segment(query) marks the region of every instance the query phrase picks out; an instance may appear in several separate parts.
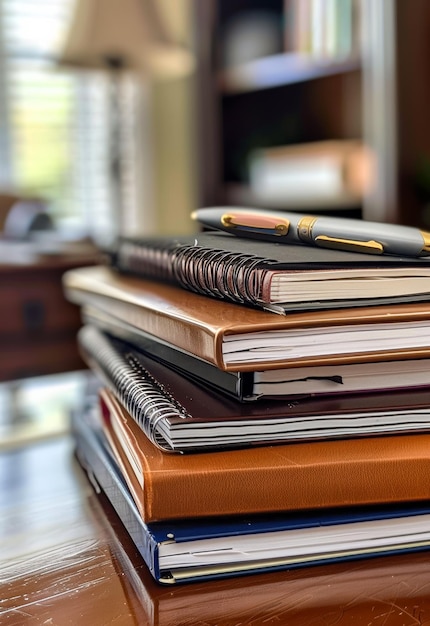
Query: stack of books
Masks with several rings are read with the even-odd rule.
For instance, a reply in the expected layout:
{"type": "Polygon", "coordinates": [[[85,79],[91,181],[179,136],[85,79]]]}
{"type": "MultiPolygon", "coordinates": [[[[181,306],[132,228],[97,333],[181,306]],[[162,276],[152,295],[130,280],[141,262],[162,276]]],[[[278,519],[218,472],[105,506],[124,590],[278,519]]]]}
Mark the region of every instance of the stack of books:
{"type": "Polygon", "coordinates": [[[287,50],[300,53],[310,53],[322,59],[333,59],[355,55],[361,48],[361,0],[284,0],[285,22],[285,46],[287,50]]]}
{"type": "Polygon", "coordinates": [[[374,255],[239,239],[230,234],[209,232],[182,239],[121,240],[107,265],[71,270],[63,278],[67,297],[81,306],[84,323],[78,338],[83,358],[100,379],[97,408],[88,415],[76,415],[73,423],[78,459],[114,506],[156,581],[170,583],[252,573],[424,548],[430,545],[430,490],[426,479],[430,468],[430,308],[430,260],[374,255]]]}

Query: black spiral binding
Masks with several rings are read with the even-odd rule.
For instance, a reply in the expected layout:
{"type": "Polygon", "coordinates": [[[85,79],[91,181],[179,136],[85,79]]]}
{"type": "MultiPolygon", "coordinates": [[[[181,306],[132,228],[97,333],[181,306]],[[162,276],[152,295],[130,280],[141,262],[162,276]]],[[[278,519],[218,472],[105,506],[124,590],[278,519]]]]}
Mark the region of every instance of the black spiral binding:
{"type": "Polygon", "coordinates": [[[152,442],[163,451],[172,452],[171,448],[159,431],[160,422],[169,418],[190,418],[189,414],[143,366],[133,354],[119,352],[95,327],[86,326],[79,331],[79,343],[100,371],[107,385],[152,442]]]}
{"type": "Polygon", "coordinates": [[[169,281],[174,280],[173,270],[170,258],[171,256],[172,246],[164,244],[158,240],[151,246],[140,244],[134,241],[123,240],[120,245],[117,254],[116,263],[119,269],[125,271],[152,278],[169,281]]]}
{"type": "Polygon", "coordinates": [[[269,265],[277,262],[274,260],[253,255],[191,245],[168,245],[154,242],[150,245],[144,242],[123,241],[120,246],[117,261],[119,269],[143,276],[176,283],[182,287],[199,294],[211,296],[241,304],[245,303],[260,306],[263,302],[262,289],[268,270],[261,268],[261,264],[269,265]]]}

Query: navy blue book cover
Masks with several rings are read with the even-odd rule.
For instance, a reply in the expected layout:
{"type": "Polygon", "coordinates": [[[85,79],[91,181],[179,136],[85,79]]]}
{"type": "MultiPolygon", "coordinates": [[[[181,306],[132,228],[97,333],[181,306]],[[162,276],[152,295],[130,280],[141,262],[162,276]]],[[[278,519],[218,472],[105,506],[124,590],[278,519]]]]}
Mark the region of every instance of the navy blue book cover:
{"type": "Polygon", "coordinates": [[[192,558],[189,566],[173,566],[171,570],[160,567],[160,550],[169,550],[169,546],[179,546],[185,542],[192,548],[196,544],[197,562],[200,557],[199,543],[208,540],[217,540],[218,555],[223,553],[223,539],[228,553],[228,544],[235,536],[251,542],[255,549],[259,548],[259,536],[265,541],[272,533],[303,531],[316,528],[321,530],[320,536],[324,537],[324,529],[337,529],[340,525],[355,526],[351,522],[364,523],[397,518],[404,523],[413,523],[413,518],[423,519],[425,527],[429,528],[430,507],[409,505],[394,507],[386,506],[334,511],[329,509],[325,514],[297,514],[222,518],[221,520],[187,520],[163,523],[144,524],[131,495],[127,488],[102,432],[87,423],[84,416],[74,415],[72,426],[76,444],[77,457],[97,490],[101,489],[111,503],[142,556],[152,575],[158,582],[169,583],[197,580],[293,567],[395,552],[422,549],[430,544],[430,533],[415,535],[411,532],[394,546],[375,544],[360,550],[338,550],[335,541],[334,550],[324,549],[320,553],[299,555],[294,558],[252,558],[248,561],[236,560],[231,564],[227,560],[216,566],[212,566],[205,561],[205,566],[196,566],[192,558]]]}

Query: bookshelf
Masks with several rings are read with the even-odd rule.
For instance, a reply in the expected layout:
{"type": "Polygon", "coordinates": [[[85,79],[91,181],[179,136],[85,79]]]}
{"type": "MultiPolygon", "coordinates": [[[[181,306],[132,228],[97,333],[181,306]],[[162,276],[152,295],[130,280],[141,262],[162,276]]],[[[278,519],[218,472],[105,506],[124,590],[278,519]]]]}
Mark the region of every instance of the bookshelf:
{"type": "MultiPolygon", "coordinates": [[[[257,197],[250,182],[249,161],[254,149],[332,140],[358,140],[371,149],[377,174],[371,187],[359,198],[338,198],[311,208],[324,213],[358,217],[369,220],[430,226],[415,184],[421,153],[425,155],[427,144],[418,130],[411,135],[406,131],[408,114],[413,111],[415,129],[425,122],[424,110],[417,111],[418,89],[412,82],[408,55],[416,68],[423,68],[424,46],[414,41],[414,33],[423,39],[430,27],[429,6],[422,0],[412,4],[389,0],[376,3],[371,0],[347,0],[343,3],[332,0],[208,0],[203,2],[195,1],[194,8],[196,19],[195,37],[199,67],[197,81],[199,160],[199,204],[207,206],[223,204],[253,206],[290,210],[294,208],[282,199],[257,197]],[[307,46],[287,27],[292,10],[298,4],[313,7],[349,6],[353,13],[350,29],[350,42],[337,54],[335,46],[321,43],[321,34],[314,35],[318,42],[307,46]],[[248,51],[248,58],[239,58],[246,46],[240,46],[241,31],[237,24],[247,13],[270,14],[273,30],[271,39],[263,34],[262,40],[270,40],[272,45],[268,52],[248,51]],[[412,39],[411,46],[403,43],[412,39]]],[[[421,96],[426,82],[420,69],[421,96]]]]}
{"type": "Polygon", "coordinates": [[[217,80],[220,92],[225,95],[230,94],[236,94],[289,85],[334,75],[340,75],[360,69],[360,61],[358,57],[349,58],[345,60],[319,61],[315,58],[293,53],[281,53],[259,59],[220,71],[217,76],[217,80]]]}

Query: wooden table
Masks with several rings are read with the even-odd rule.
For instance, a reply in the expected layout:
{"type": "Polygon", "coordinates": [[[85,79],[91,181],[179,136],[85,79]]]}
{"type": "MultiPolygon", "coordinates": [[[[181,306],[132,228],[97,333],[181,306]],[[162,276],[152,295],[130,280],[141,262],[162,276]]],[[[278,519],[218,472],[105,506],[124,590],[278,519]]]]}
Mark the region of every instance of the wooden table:
{"type": "Polygon", "coordinates": [[[102,496],[97,496],[74,459],[72,441],[67,437],[0,454],[0,625],[7,626],[42,624],[47,625],[124,626],[128,625],[187,626],[289,626],[338,625],[413,626],[430,624],[430,553],[387,557],[286,572],[168,587],[160,586],[152,580],[118,519],[102,496]]]}

